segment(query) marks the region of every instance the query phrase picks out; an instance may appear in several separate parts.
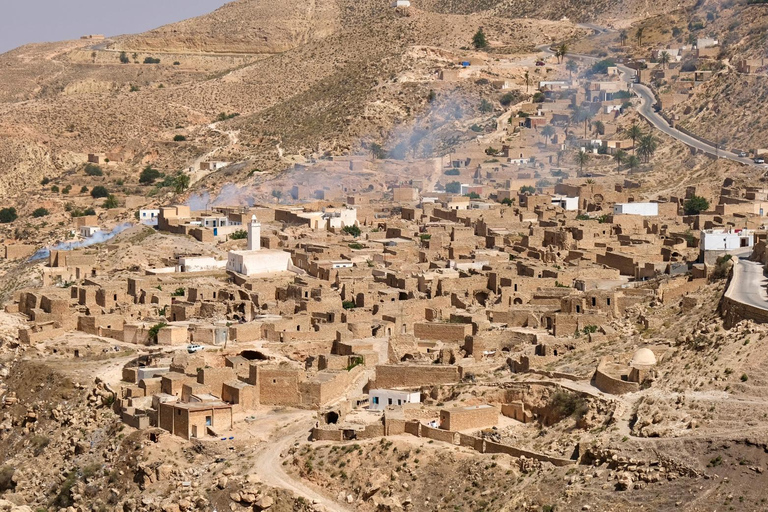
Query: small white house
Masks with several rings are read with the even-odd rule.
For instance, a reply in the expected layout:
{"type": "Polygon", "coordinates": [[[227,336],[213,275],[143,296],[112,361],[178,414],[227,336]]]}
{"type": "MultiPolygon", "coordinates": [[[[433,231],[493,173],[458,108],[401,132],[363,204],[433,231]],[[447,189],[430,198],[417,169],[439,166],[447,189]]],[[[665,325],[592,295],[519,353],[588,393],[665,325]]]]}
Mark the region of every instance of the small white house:
{"type": "Polygon", "coordinates": [[[382,411],[389,406],[401,406],[408,403],[420,403],[421,396],[420,392],[415,392],[395,390],[385,389],[377,389],[369,391],[369,409],[382,411]]]}
{"type": "Polygon", "coordinates": [[[159,209],[139,209],[139,221],[145,224],[150,225],[157,225],[157,221],[160,211],[159,209]]]}
{"type": "Polygon", "coordinates": [[[629,215],[652,216],[658,216],[659,212],[658,207],[658,203],[646,202],[644,203],[640,202],[635,202],[631,203],[618,203],[614,205],[613,212],[614,215],[629,215]]]}
{"type": "Polygon", "coordinates": [[[552,203],[554,206],[558,206],[568,211],[573,211],[578,210],[579,201],[579,197],[569,197],[562,195],[556,195],[552,197],[552,203]]]}
{"type": "Polygon", "coordinates": [[[96,226],[81,226],[79,230],[81,236],[85,238],[88,238],[101,231],[100,227],[96,226]]]}
{"type": "Polygon", "coordinates": [[[742,230],[703,230],[701,234],[700,249],[703,251],[719,251],[732,250],[742,248],[751,248],[754,244],[754,236],[752,231],[744,229],[742,230]]]}
{"type": "Polygon", "coordinates": [[[411,5],[409,0],[394,0],[391,4],[392,9],[393,8],[407,8],[411,5]]]}

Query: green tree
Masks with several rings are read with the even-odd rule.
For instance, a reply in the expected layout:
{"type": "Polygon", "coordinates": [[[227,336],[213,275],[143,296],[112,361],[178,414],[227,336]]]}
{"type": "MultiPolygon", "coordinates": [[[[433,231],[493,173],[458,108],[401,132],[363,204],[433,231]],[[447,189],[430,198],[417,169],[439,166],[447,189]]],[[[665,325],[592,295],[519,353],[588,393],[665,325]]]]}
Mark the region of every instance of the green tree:
{"type": "Polygon", "coordinates": [[[621,165],[625,162],[627,158],[627,153],[620,149],[616,151],[616,152],[613,156],[614,163],[615,161],[617,165],[617,172],[620,172],[621,168],[621,165]]]}
{"type": "Polygon", "coordinates": [[[628,34],[626,30],[621,30],[621,32],[619,34],[620,42],[621,46],[625,46],[628,38],[628,34]]]}
{"type": "Polygon", "coordinates": [[[649,134],[644,136],[639,140],[637,153],[640,157],[644,159],[646,163],[650,161],[650,159],[655,153],[658,148],[658,142],[656,138],[651,134],[649,134]]]}
{"type": "Polygon", "coordinates": [[[528,185],[520,187],[520,193],[525,194],[534,194],[536,191],[535,187],[528,185]]]}
{"type": "Polygon", "coordinates": [[[10,223],[16,220],[18,216],[16,209],[13,207],[8,207],[0,209],[0,223],[10,223]]]}
{"type": "Polygon", "coordinates": [[[32,212],[32,215],[34,218],[38,218],[46,216],[50,213],[47,209],[43,207],[39,207],[32,212]]]}
{"type": "Polygon", "coordinates": [[[126,64],[130,63],[130,59],[126,53],[124,51],[120,53],[119,59],[122,64],[126,64]]]}
{"type": "Polygon", "coordinates": [[[579,171],[580,175],[583,174],[583,169],[590,159],[590,154],[585,151],[578,150],[575,155],[575,160],[579,167],[579,171]]]}
{"type": "Polygon", "coordinates": [[[604,135],[605,133],[605,126],[603,122],[599,120],[595,121],[592,125],[594,130],[597,135],[604,135]]]}
{"type": "Polygon", "coordinates": [[[475,34],[472,39],[473,46],[477,49],[485,49],[488,45],[486,37],[482,28],[479,28],[475,34]]]}
{"type": "Polygon", "coordinates": [[[147,185],[153,183],[164,175],[159,170],[155,169],[148,165],[144,168],[140,174],[139,179],[139,183],[147,185]]]}
{"type": "Polygon", "coordinates": [[[498,101],[502,104],[501,105],[506,107],[510,105],[515,99],[516,97],[514,93],[510,92],[508,92],[501,96],[500,100],[498,101]]]}
{"type": "Polygon", "coordinates": [[[639,45],[642,45],[642,41],[644,34],[644,27],[640,27],[639,26],[635,33],[635,37],[637,40],[639,45]]]}
{"type": "Polygon", "coordinates": [[[685,201],[683,208],[686,215],[697,215],[703,212],[708,210],[710,205],[706,198],[699,196],[694,195],[685,201]]]}
{"type": "Polygon", "coordinates": [[[376,143],[371,143],[370,148],[371,152],[374,159],[387,159],[387,153],[380,144],[376,143]]]}
{"type": "Polygon", "coordinates": [[[456,194],[460,192],[461,188],[461,183],[457,181],[452,181],[454,182],[450,182],[445,185],[445,190],[447,193],[456,194]]]}
{"type": "Polygon", "coordinates": [[[119,205],[117,198],[113,195],[112,194],[108,195],[104,203],[103,202],[103,207],[107,209],[117,208],[119,205]]]}
{"type": "Polygon", "coordinates": [[[108,190],[103,186],[98,185],[100,186],[95,186],[91,191],[91,195],[94,199],[99,198],[106,198],[110,195],[108,190]]]}
{"type": "Polygon", "coordinates": [[[549,124],[543,126],[540,133],[544,137],[545,147],[549,145],[548,144],[551,139],[555,134],[555,130],[553,126],[549,124]]]}
{"type": "Polygon", "coordinates": [[[660,55],[659,56],[659,63],[661,63],[662,67],[662,69],[665,69],[672,59],[668,51],[662,51],[660,55]]]}
{"type": "Polygon", "coordinates": [[[631,173],[634,172],[637,167],[639,167],[640,163],[640,162],[639,158],[635,155],[630,155],[626,160],[626,164],[629,168],[631,173]]]}
{"type": "Polygon", "coordinates": [[[626,135],[631,138],[633,145],[633,156],[636,152],[636,143],[638,139],[642,137],[643,133],[641,128],[634,122],[627,130],[626,135]]]}
{"type": "Polygon", "coordinates": [[[241,229],[235,231],[229,235],[229,239],[236,240],[247,239],[248,234],[246,230],[241,229]]]}
{"type": "Polygon", "coordinates": [[[566,70],[568,70],[570,79],[572,80],[573,74],[574,72],[578,71],[579,67],[577,62],[570,58],[566,64],[566,70]]]}
{"type": "Polygon", "coordinates": [[[173,181],[173,185],[174,189],[177,194],[181,194],[189,188],[190,182],[190,176],[184,173],[180,173],[176,175],[173,181]]]}
{"type": "Polygon", "coordinates": [[[569,50],[568,46],[566,43],[562,43],[556,48],[555,52],[555,56],[556,56],[558,60],[558,64],[559,62],[560,64],[567,54],[569,50]]]}
{"type": "Polygon", "coordinates": [[[488,100],[484,99],[483,98],[480,104],[479,109],[481,113],[488,113],[492,111],[493,110],[493,106],[488,100]]]}
{"type": "Polygon", "coordinates": [[[182,142],[187,140],[187,139],[184,135],[178,134],[174,136],[173,141],[176,142],[182,142]]]}

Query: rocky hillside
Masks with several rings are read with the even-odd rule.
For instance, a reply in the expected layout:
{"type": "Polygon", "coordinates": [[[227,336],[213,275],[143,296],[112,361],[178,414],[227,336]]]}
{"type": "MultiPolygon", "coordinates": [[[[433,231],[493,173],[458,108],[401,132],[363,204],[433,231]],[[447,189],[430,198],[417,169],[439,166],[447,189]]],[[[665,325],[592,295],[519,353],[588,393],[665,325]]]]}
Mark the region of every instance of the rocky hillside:
{"type": "Polygon", "coordinates": [[[301,2],[286,2],[279,0],[236,0],[209,14],[158,28],[146,33],[122,39],[114,46],[119,49],[133,51],[249,53],[280,53],[313,40],[321,39],[339,29],[340,16],[338,3],[334,0],[316,0],[301,2]]]}

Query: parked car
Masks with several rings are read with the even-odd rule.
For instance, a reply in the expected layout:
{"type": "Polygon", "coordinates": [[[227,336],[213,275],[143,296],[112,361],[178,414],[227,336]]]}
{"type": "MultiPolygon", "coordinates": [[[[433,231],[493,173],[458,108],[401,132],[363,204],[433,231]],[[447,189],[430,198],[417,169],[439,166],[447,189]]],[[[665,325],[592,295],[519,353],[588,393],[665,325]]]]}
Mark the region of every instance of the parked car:
{"type": "Polygon", "coordinates": [[[764,158],[762,157],[757,157],[753,159],[753,162],[757,164],[764,164],[765,162],[764,158]]]}
{"type": "Polygon", "coordinates": [[[740,151],[738,154],[739,157],[743,158],[748,156],[748,153],[744,151],[740,151]]]}
{"type": "Polygon", "coordinates": [[[536,62],[536,66],[545,66],[545,65],[544,61],[539,60],[537,61],[536,62]]]}
{"type": "Polygon", "coordinates": [[[196,344],[189,344],[187,348],[188,353],[193,354],[191,353],[195,353],[204,349],[204,347],[200,345],[196,344]]]}

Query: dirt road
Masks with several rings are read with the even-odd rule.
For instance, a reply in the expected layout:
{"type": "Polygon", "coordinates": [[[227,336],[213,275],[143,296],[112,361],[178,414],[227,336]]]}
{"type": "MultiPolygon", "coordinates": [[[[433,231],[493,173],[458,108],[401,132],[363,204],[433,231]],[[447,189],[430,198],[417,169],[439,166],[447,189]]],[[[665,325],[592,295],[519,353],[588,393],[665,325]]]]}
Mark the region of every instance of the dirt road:
{"type": "Polygon", "coordinates": [[[278,430],[273,438],[259,451],[254,465],[259,476],[265,484],[289,490],[323,507],[327,512],[352,512],[353,510],[322,494],[312,486],[286,472],[283,465],[282,453],[290,448],[293,444],[306,438],[315,421],[308,411],[307,416],[299,419],[278,430]]]}

